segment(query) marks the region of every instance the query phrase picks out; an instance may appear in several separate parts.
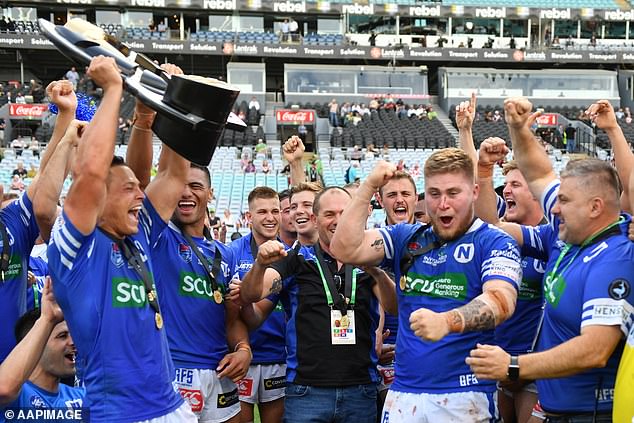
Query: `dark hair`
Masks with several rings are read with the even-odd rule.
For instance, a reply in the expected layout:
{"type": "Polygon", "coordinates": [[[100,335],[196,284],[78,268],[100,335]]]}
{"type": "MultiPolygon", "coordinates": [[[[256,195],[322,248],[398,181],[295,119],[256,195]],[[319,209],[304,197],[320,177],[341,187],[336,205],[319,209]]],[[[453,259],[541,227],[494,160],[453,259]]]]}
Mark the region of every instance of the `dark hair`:
{"type": "Polygon", "coordinates": [[[324,190],[321,184],[317,182],[302,182],[296,185],[295,185],[290,188],[290,201],[292,201],[292,198],[295,194],[306,191],[312,192],[316,195],[324,190]]]}
{"type": "Polygon", "coordinates": [[[33,327],[35,323],[39,318],[41,314],[40,308],[36,308],[27,312],[19,318],[15,325],[14,329],[14,333],[17,344],[24,338],[33,327]]]}
{"type": "Polygon", "coordinates": [[[125,166],[127,165],[124,158],[120,156],[114,155],[112,159],[110,167],[125,166]]]}
{"type": "Polygon", "coordinates": [[[206,181],[208,185],[208,187],[211,187],[211,177],[209,169],[207,167],[203,166],[193,163],[191,163],[190,168],[197,169],[205,173],[206,177],[206,181]]]}
{"type": "Polygon", "coordinates": [[[232,242],[238,239],[242,238],[242,234],[239,232],[236,232],[232,233],[230,238],[232,242]]]}
{"type": "Polygon", "coordinates": [[[249,194],[248,197],[248,201],[249,207],[253,201],[260,198],[265,199],[269,199],[278,198],[278,195],[276,191],[269,187],[263,186],[254,188],[249,194]]]}
{"type": "Polygon", "coordinates": [[[349,197],[351,198],[351,196],[349,192],[343,188],[338,186],[329,186],[331,187],[327,187],[316,195],[313,204],[313,213],[316,217],[318,215],[320,207],[320,200],[323,195],[330,191],[336,190],[340,191],[344,193],[349,197]]]}
{"type": "MultiPolygon", "coordinates": [[[[400,170],[395,172],[393,176],[387,181],[389,182],[395,180],[407,179],[412,185],[414,194],[416,194],[416,184],[412,176],[408,173],[400,170]]],[[[379,194],[382,198],[383,195],[384,185],[379,188],[379,194]]]]}
{"type": "Polygon", "coordinates": [[[290,190],[288,189],[286,189],[279,192],[278,193],[278,197],[280,201],[280,202],[287,198],[290,198],[290,190]]]}
{"type": "Polygon", "coordinates": [[[424,191],[418,194],[417,201],[421,201],[425,199],[425,195],[424,191]]]}

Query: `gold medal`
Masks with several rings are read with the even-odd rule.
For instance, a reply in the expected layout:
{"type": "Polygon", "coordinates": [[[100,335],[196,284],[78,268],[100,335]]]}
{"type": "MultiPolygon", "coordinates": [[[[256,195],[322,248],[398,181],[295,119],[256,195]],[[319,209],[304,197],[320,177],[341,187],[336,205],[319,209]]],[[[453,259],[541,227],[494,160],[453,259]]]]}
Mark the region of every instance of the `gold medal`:
{"type": "Polygon", "coordinates": [[[157,312],[156,314],[155,312],[155,324],[157,328],[158,329],[160,330],[163,326],[163,320],[161,314],[157,312]]]}
{"type": "Polygon", "coordinates": [[[400,283],[399,281],[400,288],[403,292],[406,288],[406,276],[402,275],[400,278],[400,283]]]}
{"type": "Polygon", "coordinates": [[[147,298],[148,296],[148,301],[151,302],[155,301],[155,297],[154,290],[152,290],[148,293],[147,298]]]}
{"type": "Polygon", "coordinates": [[[221,304],[223,299],[221,292],[219,290],[215,290],[213,294],[214,300],[217,304],[221,304]]]}
{"type": "Polygon", "coordinates": [[[349,318],[347,315],[343,315],[341,319],[341,327],[345,329],[349,327],[350,323],[349,318]]]}

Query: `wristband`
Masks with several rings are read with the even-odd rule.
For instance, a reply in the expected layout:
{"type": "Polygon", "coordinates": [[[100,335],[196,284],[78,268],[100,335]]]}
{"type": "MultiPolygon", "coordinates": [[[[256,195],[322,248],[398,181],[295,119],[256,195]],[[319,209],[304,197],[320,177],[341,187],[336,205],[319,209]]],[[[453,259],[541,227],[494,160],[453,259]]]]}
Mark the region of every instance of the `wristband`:
{"type": "Polygon", "coordinates": [[[449,311],[445,313],[446,320],[450,333],[463,333],[465,325],[464,318],[459,311],[454,309],[449,311]]]}
{"type": "Polygon", "coordinates": [[[251,348],[249,344],[243,341],[239,342],[238,342],[234,348],[234,352],[241,351],[239,350],[247,351],[249,354],[251,360],[253,357],[252,351],[251,348]]]}

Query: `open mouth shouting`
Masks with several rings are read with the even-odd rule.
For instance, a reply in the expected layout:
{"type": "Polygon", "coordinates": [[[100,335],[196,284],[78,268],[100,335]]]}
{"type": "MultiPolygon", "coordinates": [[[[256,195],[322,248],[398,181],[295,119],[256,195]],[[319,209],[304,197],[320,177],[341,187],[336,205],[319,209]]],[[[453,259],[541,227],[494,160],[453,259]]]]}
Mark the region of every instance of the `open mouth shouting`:
{"type": "Polygon", "coordinates": [[[445,228],[449,228],[451,227],[454,220],[454,217],[452,216],[440,216],[439,219],[441,227],[445,228]]]}
{"type": "Polygon", "coordinates": [[[69,365],[75,365],[76,355],[76,353],[74,352],[69,352],[64,355],[65,363],[69,365]]]}
{"type": "Polygon", "coordinates": [[[133,207],[128,211],[128,215],[136,227],[137,224],[138,226],[139,218],[139,214],[142,207],[143,206],[139,205],[134,207],[133,207]]]}
{"type": "Polygon", "coordinates": [[[178,208],[181,214],[188,214],[192,213],[196,206],[196,202],[189,200],[180,200],[178,204],[178,208]]]}
{"type": "Polygon", "coordinates": [[[403,206],[398,206],[393,209],[393,212],[396,220],[401,221],[405,221],[408,217],[407,208],[403,206]]]}
{"type": "Polygon", "coordinates": [[[516,209],[517,205],[517,204],[513,198],[507,197],[506,199],[505,197],[506,207],[508,211],[513,211],[516,209]]]}

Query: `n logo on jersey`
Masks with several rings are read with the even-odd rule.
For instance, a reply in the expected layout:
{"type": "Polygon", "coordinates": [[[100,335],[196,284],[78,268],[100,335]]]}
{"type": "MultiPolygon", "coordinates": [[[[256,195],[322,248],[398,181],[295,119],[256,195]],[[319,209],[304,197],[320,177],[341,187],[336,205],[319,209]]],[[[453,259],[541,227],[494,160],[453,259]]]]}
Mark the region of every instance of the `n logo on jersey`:
{"type": "Polygon", "coordinates": [[[120,308],[142,308],[146,303],[146,296],[145,287],[142,281],[132,281],[126,278],[112,278],[112,285],[113,307],[120,308]]]}
{"type": "Polygon", "coordinates": [[[192,251],[190,246],[185,244],[179,243],[178,250],[179,248],[179,254],[182,259],[187,263],[190,263],[192,259],[192,251]]]}
{"type": "Polygon", "coordinates": [[[469,243],[465,244],[461,244],[456,247],[454,251],[454,258],[457,262],[462,263],[468,263],[473,259],[474,253],[475,248],[473,243],[469,243]]]}
{"type": "Polygon", "coordinates": [[[123,264],[124,262],[123,257],[118,245],[116,243],[112,243],[111,246],[111,252],[110,257],[111,261],[115,267],[120,268],[123,264]]]}

